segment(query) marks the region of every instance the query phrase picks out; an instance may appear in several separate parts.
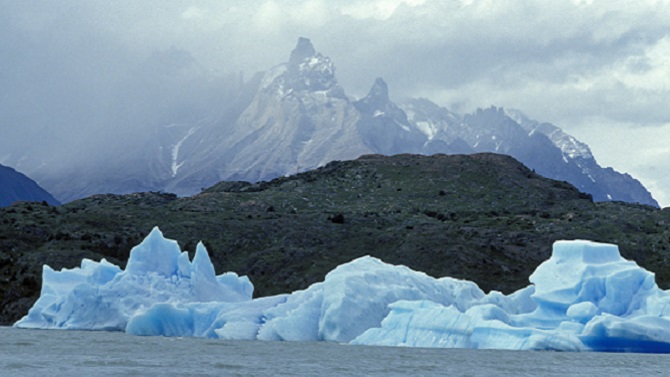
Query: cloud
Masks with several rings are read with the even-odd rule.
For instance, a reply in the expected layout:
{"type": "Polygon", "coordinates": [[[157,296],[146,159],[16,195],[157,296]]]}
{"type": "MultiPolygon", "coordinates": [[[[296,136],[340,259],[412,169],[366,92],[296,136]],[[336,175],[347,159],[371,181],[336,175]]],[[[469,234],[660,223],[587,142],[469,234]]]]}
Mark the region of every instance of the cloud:
{"type": "MultiPolygon", "coordinates": [[[[349,95],[364,96],[376,77],[382,76],[389,84],[391,97],[426,96],[459,112],[494,105],[516,108],[539,120],[550,121],[581,138],[588,137],[595,150],[602,141],[589,136],[606,133],[608,124],[628,124],[628,128],[617,127],[618,132],[640,131],[664,139],[660,132],[670,121],[666,103],[670,93],[670,0],[629,1],[577,0],[573,1],[413,0],[336,1],[316,0],[227,0],[163,0],[92,2],[84,0],[30,1],[0,0],[0,94],[0,132],[29,140],[35,135],[53,134],[67,141],[74,134],[101,127],[99,120],[115,86],[122,85],[137,66],[157,52],[174,48],[188,52],[205,68],[222,75],[243,71],[247,76],[286,61],[299,36],[310,37],[317,50],[331,57],[337,66],[337,78],[349,95]]],[[[666,157],[662,154],[638,155],[639,163],[631,173],[652,172],[653,159],[666,157]]]]}
{"type": "Polygon", "coordinates": [[[206,11],[196,6],[189,6],[181,15],[182,18],[189,20],[201,20],[205,18],[206,16],[206,11]]]}
{"type": "Polygon", "coordinates": [[[360,20],[373,19],[385,20],[389,18],[402,6],[414,7],[424,4],[427,0],[375,0],[377,1],[355,2],[351,2],[342,6],[340,10],[340,13],[360,20]]]}

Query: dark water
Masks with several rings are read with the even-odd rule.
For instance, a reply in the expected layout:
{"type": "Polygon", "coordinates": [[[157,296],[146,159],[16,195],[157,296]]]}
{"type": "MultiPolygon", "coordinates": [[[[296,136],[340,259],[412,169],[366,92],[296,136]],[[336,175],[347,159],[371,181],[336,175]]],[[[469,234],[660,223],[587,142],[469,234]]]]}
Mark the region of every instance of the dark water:
{"type": "Polygon", "coordinates": [[[228,341],[193,338],[137,337],[121,333],[43,330],[21,330],[0,326],[0,375],[15,376],[78,375],[84,376],[117,375],[131,376],[164,375],[266,376],[271,375],[336,376],[387,376],[391,375],[492,376],[508,375],[521,376],[557,376],[576,375],[595,376],[668,375],[670,371],[670,355],[583,353],[526,352],[483,350],[397,348],[354,346],[325,343],[228,341]]]}

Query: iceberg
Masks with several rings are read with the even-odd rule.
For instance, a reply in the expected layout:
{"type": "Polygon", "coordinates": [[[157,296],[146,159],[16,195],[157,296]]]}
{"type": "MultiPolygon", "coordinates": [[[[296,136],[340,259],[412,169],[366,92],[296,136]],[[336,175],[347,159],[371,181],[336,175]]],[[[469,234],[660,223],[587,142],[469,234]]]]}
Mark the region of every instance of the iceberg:
{"type": "Polygon", "coordinates": [[[82,260],[81,267],[56,271],[45,265],[43,269],[41,294],[39,298],[26,316],[16,323],[15,327],[50,329],[72,329],[124,331],[129,320],[136,315],[160,303],[175,305],[182,303],[223,302],[239,302],[252,300],[253,286],[247,277],[239,277],[234,273],[226,273],[216,277],[213,266],[203,243],[198,243],[192,263],[187,252],[181,252],[176,241],[166,239],[157,227],[139,244],[132,249],[125,271],[105,260],[97,262],[87,259],[82,260]]]}
{"type": "Polygon", "coordinates": [[[529,279],[532,285],[525,289],[491,304],[479,304],[463,311],[426,301],[403,301],[392,304],[390,313],[378,328],[371,328],[353,340],[354,344],[426,347],[454,347],[523,350],[670,352],[670,320],[669,293],[658,288],[652,273],[621,257],[617,246],[586,241],[557,241],[553,246],[552,256],[538,267],[529,279]],[[516,313],[510,312],[509,304],[516,301],[520,304],[516,313]]]}
{"type": "Polygon", "coordinates": [[[173,240],[165,239],[158,228],[154,228],[147,238],[132,249],[125,271],[104,259],[99,262],[84,259],[79,268],[56,271],[44,265],[41,295],[27,315],[13,326],[24,328],[107,330],[147,336],[190,336],[236,340],[316,341],[389,346],[531,350],[645,352],[670,352],[670,292],[661,290],[656,284],[652,273],[621,257],[617,246],[580,240],[554,242],[552,255],[529,277],[531,285],[509,295],[494,291],[485,293],[473,282],[445,277],[437,279],[403,266],[390,265],[368,255],[339,266],[327,274],[324,280],[300,291],[262,298],[252,298],[253,286],[247,277],[230,272],[216,276],[206,248],[198,243],[193,261],[173,240]]]}

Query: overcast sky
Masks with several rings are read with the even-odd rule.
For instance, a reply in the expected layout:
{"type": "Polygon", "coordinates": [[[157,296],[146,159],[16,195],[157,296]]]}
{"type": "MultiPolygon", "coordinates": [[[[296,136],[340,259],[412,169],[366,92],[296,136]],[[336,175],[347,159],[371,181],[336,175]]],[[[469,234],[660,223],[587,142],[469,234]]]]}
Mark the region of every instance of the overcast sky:
{"type": "MultiPolygon", "coordinates": [[[[424,96],[460,114],[491,105],[519,109],[535,120],[551,122],[590,145],[599,164],[629,173],[642,182],[663,206],[670,206],[670,1],[593,1],[391,0],[361,1],[352,0],[264,1],[213,0],[196,1],[132,0],[120,1],[62,0],[58,1],[0,0],[0,138],[19,138],[41,133],[51,126],[37,115],[12,111],[42,105],[57,113],[76,99],[92,110],[104,105],[108,98],[97,92],[111,89],[125,73],[125,67],[144,61],[153,53],[174,47],[189,51],[205,69],[222,74],[244,72],[246,77],[285,61],[300,35],[311,39],[316,49],[336,62],[338,81],[352,98],[364,96],[376,77],[383,77],[388,83],[392,99],[407,96],[424,96]]],[[[84,129],[100,114],[94,111],[60,114],[68,121],[58,122],[58,130],[49,129],[56,140],[74,137],[70,131],[85,134],[93,131],[84,129]]]]}

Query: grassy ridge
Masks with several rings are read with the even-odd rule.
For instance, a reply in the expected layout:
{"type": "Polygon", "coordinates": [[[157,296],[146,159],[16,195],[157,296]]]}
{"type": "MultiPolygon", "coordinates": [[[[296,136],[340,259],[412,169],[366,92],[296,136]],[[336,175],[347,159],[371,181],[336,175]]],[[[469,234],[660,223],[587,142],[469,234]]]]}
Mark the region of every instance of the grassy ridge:
{"type": "Polygon", "coordinates": [[[78,266],[82,257],[98,260],[103,257],[123,266],[131,249],[157,224],[167,237],[178,240],[183,249],[193,252],[199,239],[206,244],[217,272],[232,271],[251,277],[257,297],[292,291],[322,280],[326,273],[336,266],[363,255],[373,255],[393,264],[403,264],[437,277],[448,276],[473,280],[485,290],[497,289],[507,293],[527,285],[529,274],[550,255],[552,242],[558,239],[587,239],[618,244],[623,255],[655,273],[660,286],[670,287],[670,272],[667,257],[670,246],[670,210],[620,203],[596,203],[567,183],[542,178],[510,157],[492,154],[444,156],[365,156],[355,161],[335,162],[313,171],[262,183],[222,182],[192,197],[180,198],[165,193],[142,193],[127,195],[97,195],[58,207],[25,202],[0,210],[0,323],[9,324],[25,314],[39,294],[42,264],[57,268],[78,266]]]}

